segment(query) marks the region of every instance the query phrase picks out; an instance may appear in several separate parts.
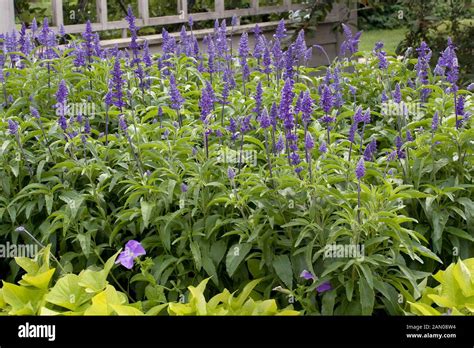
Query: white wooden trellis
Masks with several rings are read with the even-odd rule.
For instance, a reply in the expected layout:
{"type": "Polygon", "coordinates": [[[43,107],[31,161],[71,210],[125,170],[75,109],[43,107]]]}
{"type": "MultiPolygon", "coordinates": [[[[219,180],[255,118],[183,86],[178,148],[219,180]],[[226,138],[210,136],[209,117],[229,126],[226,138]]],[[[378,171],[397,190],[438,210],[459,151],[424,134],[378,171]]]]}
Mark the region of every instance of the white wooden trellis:
{"type": "MultiPolygon", "coordinates": [[[[229,18],[235,15],[239,17],[244,16],[251,16],[276,13],[280,13],[299,10],[307,6],[303,4],[293,4],[291,0],[283,0],[283,5],[267,6],[259,6],[259,0],[251,0],[249,8],[241,9],[225,10],[225,0],[214,0],[215,6],[212,12],[192,13],[194,22],[209,20],[229,18]]],[[[140,27],[175,24],[187,22],[190,14],[188,13],[187,0],[178,0],[178,6],[179,14],[175,15],[156,17],[150,17],[149,12],[149,0],[138,0],[138,11],[136,23],[140,27]]],[[[108,21],[107,10],[107,0],[96,0],[97,18],[97,22],[92,24],[92,30],[97,31],[120,29],[125,29],[129,26],[125,20],[113,21],[108,21]]],[[[85,24],[64,25],[63,6],[63,0],[51,0],[53,21],[52,26],[57,27],[63,24],[66,33],[79,33],[83,32],[85,28],[85,24]]],[[[14,0],[0,0],[0,33],[13,30],[15,28],[14,13],[14,0]]]]}

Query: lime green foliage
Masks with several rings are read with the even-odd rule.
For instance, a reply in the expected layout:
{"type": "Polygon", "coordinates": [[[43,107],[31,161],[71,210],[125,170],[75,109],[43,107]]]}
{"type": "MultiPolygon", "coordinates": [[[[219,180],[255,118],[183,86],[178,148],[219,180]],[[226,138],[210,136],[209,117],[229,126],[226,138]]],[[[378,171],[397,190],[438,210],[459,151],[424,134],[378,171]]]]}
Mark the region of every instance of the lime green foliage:
{"type": "Polygon", "coordinates": [[[456,263],[451,264],[446,270],[440,271],[433,276],[440,284],[434,288],[427,287],[421,299],[416,302],[409,302],[412,313],[419,315],[440,315],[444,314],[463,315],[473,315],[474,311],[474,258],[461,260],[456,263]]]}
{"type": "Polygon", "coordinates": [[[3,281],[3,286],[0,290],[0,315],[19,315],[159,315],[167,306],[169,315],[299,315],[298,311],[293,310],[292,305],[279,311],[275,300],[255,300],[250,296],[253,290],[260,280],[254,280],[247,284],[239,295],[235,297],[226,289],[212,298],[207,303],[204,293],[209,278],[202,281],[197,287],[189,286],[189,303],[161,303],[149,308],[152,301],[129,304],[126,294],[117,290],[107,282],[107,277],[113,265],[118,253],[108,259],[102,270],[85,269],[79,274],[66,274],[62,276],[50,287],[56,268],[51,268],[49,263],[50,253],[50,245],[42,251],[41,256],[34,260],[27,258],[16,258],[17,263],[26,273],[17,285],[3,281]],[[144,314],[143,308],[147,309],[144,314]]]}
{"type": "Polygon", "coordinates": [[[40,257],[35,260],[19,257],[15,259],[17,263],[26,273],[17,285],[3,281],[3,286],[0,290],[0,313],[11,315],[134,315],[143,314],[137,307],[141,304],[130,305],[125,294],[116,290],[112,285],[108,284],[107,277],[113,265],[118,253],[111,257],[105,264],[103,269],[99,270],[86,269],[78,275],[72,274],[65,274],[57,280],[53,287],[49,287],[56,268],[51,268],[49,263],[50,253],[49,245],[42,252],[40,257]]]}
{"type": "Polygon", "coordinates": [[[255,300],[250,296],[253,290],[260,280],[253,280],[247,284],[238,296],[234,297],[234,293],[230,293],[227,289],[216,295],[207,302],[204,294],[205,288],[210,278],[206,278],[196,287],[191,286],[187,288],[190,290],[190,298],[188,303],[181,303],[173,302],[168,304],[168,313],[171,315],[260,315],[299,315],[300,313],[294,310],[292,306],[279,310],[274,299],[266,300],[255,300]]]}

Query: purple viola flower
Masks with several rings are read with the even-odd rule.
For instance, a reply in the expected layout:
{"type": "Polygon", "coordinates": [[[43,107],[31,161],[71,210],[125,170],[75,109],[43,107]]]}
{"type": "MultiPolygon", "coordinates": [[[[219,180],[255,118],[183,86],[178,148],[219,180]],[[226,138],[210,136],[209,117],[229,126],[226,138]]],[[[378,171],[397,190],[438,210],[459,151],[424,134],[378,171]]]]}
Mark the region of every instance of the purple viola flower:
{"type": "Polygon", "coordinates": [[[471,83],[465,88],[469,91],[474,91],[474,83],[471,83]]]}
{"type": "Polygon", "coordinates": [[[8,121],[8,125],[9,133],[16,136],[18,133],[18,124],[17,122],[10,119],[8,121]]]}
{"type": "Polygon", "coordinates": [[[316,291],[319,293],[321,293],[332,290],[333,289],[332,286],[329,281],[325,281],[327,282],[324,282],[316,288],[316,291]]]}
{"type": "Polygon", "coordinates": [[[365,176],[365,163],[363,158],[360,158],[360,159],[357,164],[356,167],[355,171],[357,179],[361,180],[360,179],[365,176]]]}
{"type": "Polygon", "coordinates": [[[184,183],[182,183],[180,187],[182,193],[186,193],[188,190],[188,186],[184,183]]]}
{"type": "Polygon", "coordinates": [[[307,280],[311,280],[315,281],[316,280],[316,276],[314,275],[310,272],[305,269],[301,272],[300,277],[305,279],[307,280]]]}
{"type": "Polygon", "coordinates": [[[362,31],[357,32],[354,36],[351,30],[348,26],[343,23],[342,22],[343,32],[345,37],[345,41],[341,44],[341,55],[345,56],[346,50],[347,52],[348,50],[351,55],[357,52],[360,38],[362,31]]]}
{"type": "Polygon", "coordinates": [[[135,240],[129,240],[125,246],[125,250],[120,253],[115,263],[116,264],[120,264],[128,269],[132,269],[134,264],[134,260],[139,257],[147,254],[141,243],[135,240]]]}

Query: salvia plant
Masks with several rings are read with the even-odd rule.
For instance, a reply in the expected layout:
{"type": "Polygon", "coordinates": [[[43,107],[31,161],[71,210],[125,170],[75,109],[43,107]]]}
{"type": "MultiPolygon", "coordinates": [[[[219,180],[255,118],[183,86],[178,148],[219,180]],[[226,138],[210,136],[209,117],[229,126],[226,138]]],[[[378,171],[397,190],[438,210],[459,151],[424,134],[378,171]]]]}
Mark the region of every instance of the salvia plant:
{"type": "MultiPolygon", "coordinates": [[[[15,262],[28,272],[17,286],[20,273],[15,263],[6,264],[0,296],[0,308],[11,314],[50,314],[54,311],[93,314],[158,314],[169,302],[168,314],[244,313],[265,314],[263,308],[271,308],[268,313],[294,314],[293,308],[303,314],[350,314],[444,312],[453,303],[457,312],[472,313],[471,307],[439,298],[439,287],[424,293],[426,278],[455,261],[474,257],[474,239],[472,89],[459,84],[455,42],[449,41],[434,70],[430,69],[431,51],[425,42],[416,49],[417,58],[396,57],[385,51],[381,41],[369,52],[358,52],[360,34],[343,25],[345,38],[340,57],[316,68],[307,67],[313,49],[306,44],[302,30],[293,43],[282,20],[273,35],[265,36],[259,27],[252,31],[256,46],[249,45],[249,33],[243,32],[237,48],[229,43],[239,19],[218,23],[199,48],[191,19],[176,38],[163,29],[162,54],[152,55],[147,42],[138,41],[134,13],[129,9],[127,16],[131,40],[127,49],[103,49],[89,22],[82,36],[71,40],[42,23],[0,37],[0,241],[49,245],[43,254],[54,255],[57,264],[50,268],[47,255],[39,265],[19,258],[15,262]],[[33,306],[26,313],[22,304],[11,300],[17,291],[32,297],[33,306]],[[80,294],[82,301],[73,306],[65,304],[62,289],[80,294]],[[98,307],[99,297],[112,301],[110,307],[98,307]],[[182,294],[188,295],[186,304],[179,300],[182,294]],[[242,293],[235,298],[231,293],[240,289],[242,293]],[[218,294],[224,303],[211,299],[218,294]],[[41,283],[32,282],[41,274],[41,283]]],[[[453,280],[435,276],[444,289],[453,280]]],[[[459,284],[463,297],[468,286],[459,284]]],[[[313,48],[327,55],[320,45],[313,48]]]]}

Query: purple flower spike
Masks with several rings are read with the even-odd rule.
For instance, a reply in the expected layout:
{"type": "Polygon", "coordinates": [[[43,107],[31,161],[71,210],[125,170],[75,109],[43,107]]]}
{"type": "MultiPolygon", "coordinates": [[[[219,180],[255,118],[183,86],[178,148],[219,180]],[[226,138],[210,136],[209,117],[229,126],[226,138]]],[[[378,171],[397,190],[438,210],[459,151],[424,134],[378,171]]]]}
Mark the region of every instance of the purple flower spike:
{"type": "Polygon", "coordinates": [[[186,193],[188,190],[188,186],[184,183],[182,183],[180,189],[181,187],[181,192],[186,193]]]}
{"type": "Polygon", "coordinates": [[[276,144],[275,145],[275,150],[277,153],[281,153],[283,150],[285,146],[284,144],[284,140],[282,135],[280,135],[278,140],[276,144]]]}
{"type": "Polygon", "coordinates": [[[284,19],[281,19],[276,30],[275,35],[274,33],[274,38],[279,41],[283,39],[287,36],[286,32],[285,23],[284,19]]]}
{"type": "Polygon", "coordinates": [[[325,281],[327,282],[324,282],[316,288],[316,291],[319,293],[321,293],[332,290],[333,289],[332,286],[329,281],[325,281]]]}
{"type": "Polygon", "coordinates": [[[320,146],[319,149],[320,152],[324,154],[325,153],[327,152],[327,147],[326,142],[323,141],[320,146]]]}
{"type": "Polygon", "coordinates": [[[121,264],[128,269],[132,268],[134,264],[134,259],[138,258],[138,257],[146,254],[146,252],[142,245],[138,241],[130,240],[125,246],[125,250],[120,253],[115,263],[117,264],[121,264]]]}
{"type": "Polygon", "coordinates": [[[306,150],[310,150],[314,148],[314,142],[312,137],[310,133],[309,132],[306,134],[305,141],[305,148],[306,150]]]}
{"type": "Polygon", "coordinates": [[[359,40],[362,33],[361,31],[357,32],[354,36],[351,30],[348,26],[343,23],[342,24],[343,30],[345,38],[345,41],[342,43],[341,48],[341,55],[345,55],[346,51],[348,51],[352,54],[356,53],[358,50],[359,40]]]}
{"type": "Polygon", "coordinates": [[[314,280],[312,281],[316,280],[315,274],[314,276],[311,272],[310,272],[305,269],[301,272],[300,277],[303,278],[307,280],[314,280]]]}
{"type": "Polygon", "coordinates": [[[439,116],[438,111],[436,111],[433,116],[432,122],[432,126],[431,127],[433,131],[436,131],[438,129],[439,121],[439,116]]]}
{"type": "Polygon", "coordinates": [[[357,179],[361,179],[364,175],[365,177],[365,163],[363,158],[361,158],[357,164],[355,170],[357,179]]]}
{"type": "Polygon", "coordinates": [[[17,135],[18,131],[18,123],[14,121],[9,119],[8,122],[9,133],[12,135],[17,135]]]}
{"type": "Polygon", "coordinates": [[[234,170],[230,167],[229,166],[227,173],[228,178],[232,181],[232,179],[233,181],[235,177],[235,173],[234,170]]]}
{"type": "Polygon", "coordinates": [[[397,83],[395,89],[394,93],[393,91],[393,96],[394,100],[396,103],[400,103],[401,101],[402,96],[401,95],[400,85],[401,84],[397,83]]]}

